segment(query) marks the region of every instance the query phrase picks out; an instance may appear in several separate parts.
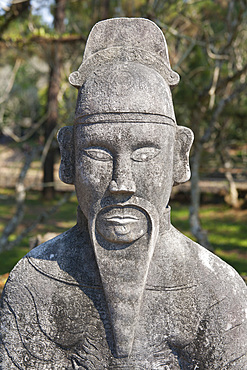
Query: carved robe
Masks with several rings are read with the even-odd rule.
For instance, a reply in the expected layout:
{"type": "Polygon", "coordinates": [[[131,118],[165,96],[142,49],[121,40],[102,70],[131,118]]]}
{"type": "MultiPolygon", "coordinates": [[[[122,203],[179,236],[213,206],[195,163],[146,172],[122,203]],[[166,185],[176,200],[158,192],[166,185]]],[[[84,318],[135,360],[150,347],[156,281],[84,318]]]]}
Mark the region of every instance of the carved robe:
{"type": "Polygon", "coordinates": [[[91,369],[99,370],[104,369],[171,369],[190,369],[213,370],[234,369],[243,370],[247,368],[247,349],[246,288],[244,283],[232,268],[204,248],[193,242],[179,232],[170,224],[168,214],[165,226],[159,235],[149,269],[139,314],[135,321],[134,336],[131,354],[127,357],[119,358],[115,351],[114,331],[98,268],[87,228],[80,219],[74,228],[34,249],[23,258],[12,271],[3,294],[1,304],[1,369],[36,369],[91,369]]]}

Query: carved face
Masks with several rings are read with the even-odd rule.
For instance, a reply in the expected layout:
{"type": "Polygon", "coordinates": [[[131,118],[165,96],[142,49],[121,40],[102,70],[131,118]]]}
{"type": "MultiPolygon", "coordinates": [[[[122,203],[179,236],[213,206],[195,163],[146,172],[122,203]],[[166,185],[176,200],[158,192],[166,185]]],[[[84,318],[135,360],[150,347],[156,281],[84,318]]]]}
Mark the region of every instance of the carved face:
{"type": "Polygon", "coordinates": [[[142,123],[116,122],[114,123],[81,124],[74,126],[75,156],[75,184],[79,205],[85,216],[89,219],[94,215],[97,209],[96,229],[103,238],[111,242],[124,243],[129,243],[139,238],[148,231],[148,215],[140,207],[132,205],[138,203],[137,199],[143,199],[156,208],[160,216],[168,203],[173,183],[173,150],[175,135],[175,129],[171,125],[151,123],[142,123]]]}

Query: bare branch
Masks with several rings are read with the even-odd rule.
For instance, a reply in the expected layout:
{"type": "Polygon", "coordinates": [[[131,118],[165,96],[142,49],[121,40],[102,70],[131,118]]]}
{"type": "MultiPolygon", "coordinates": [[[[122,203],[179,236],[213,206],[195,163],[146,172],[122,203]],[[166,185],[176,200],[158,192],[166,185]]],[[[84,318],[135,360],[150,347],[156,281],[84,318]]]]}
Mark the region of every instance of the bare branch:
{"type": "Polygon", "coordinates": [[[51,146],[52,142],[54,138],[54,136],[57,130],[57,125],[52,131],[49,136],[46,142],[42,153],[41,160],[41,165],[42,167],[44,163],[47,156],[49,150],[51,146]]]}
{"type": "Polygon", "coordinates": [[[3,95],[0,99],[0,104],[4,103],[8,98],[11,91],[13,87],[16,75],[19,69],[21,64],[21,60],[20,59],[16,59],[16,61],[14,67],[12,71],[11,76],[8,82],[8,84],[3,95]]]}
{"type": "Polygon", "coordinates": [[[40,224],[44,223],[49,217],[53,214],[64,204],[75,194],[75,192],[72,192],[65,194],[63,198],[57,202],[58,203],[49,210],[40,214],[35,221],[22,232],[16,239],[12,241],[7,243],[4,249],[9,250],[13,248],[14,246],[19,244],[23,239],[25,237],[40,224]]]}
{"type": "Polygon", "coordinates": [[[209,105],[209,109],[212,109],[214,105],[215,101],[215,96],[216,88],[219,78],[220,67],[218,63],[217,63],[215,68],[214,71],[212,83],[212,85],[209,91],[210,98],[209,105]]]}
{"type": "Polygon", "coordinates": [[[216,89],[216,93],[222,88],[226,89],[225,88],[225,87],[229,82],[233,82],[237,80],[241,77],[241,75],[245,74],[247,71],[247,62],[243,67],[231,76],[228,76],[228,77],[224,79],[219,82],[217,87],[216,89]]]}
{"type": "Polygon", "coordinates": [[[8,241],[9,236],[14,233],[14,232],[20,223],[23,218],[24,214],[24,204],[26,196],[26,189],[24,185],[24,181],[28,170],[30,166],[36,152],[36,149],[33,149],[31,152],[26,155],[26,158],[22,169],[20,173],[19,178],[16,185],[16,211],[14,215],[4,229],[2,235],[0,239],[0,251],[5,250],[9,242],[8,241]]]}
{"type": "Polygon", "coordinates": [[[174,36],[178,38],[184,39],[190,42],[190,43],[194,43],[196,45],[203,46],[201,47],[205,47],[208,45],[204,42],[200,41],[196,39],[181,33],[172,27],[171,27],[166,24],[162,22],[158,19],[156,18],[154,21],[159,27],[166,30],[174,36]]]}
{"type": "Polygon", "coordinates": [[[234,4],[230,1],[228,7],[228,19],[227,17],[228,22],[228,26],[230,29],[228,39],[226,44],[221,48],[220,53],[220,54],[225,52],[226,50],[230,48],[238,33],[239,26],[240,26],[243,20],[243,16],[246,9],[246,8],[242,2],[241,1],[239,2],[240,8],[239,12],[238,13],[237,18],[230,20],[231,16],[234,13],[232,12],[234,4]]]}
{"type": "Polygon", "coordinates": [[[35,124],[32,127],[26,134],[21,137],[17,136],[8,126],[4,126],[2,129],[2,131],[5,135],[9,136],[16,142],[20,143],[25,141],[29,139],[42,125],[46,120],[48,116],[48,114],[46,114],[35,124]]]}
{"type": "Polygon", "coordinates": [[[0,29],[0,35],[2,35],[9,26],[11,22],[23,15],[28,14],[30,5],[30,0],[24,0],[22,1],[12,1],[12,2],[10,6],[11,7],[5,8],[6,11],[4,15],[4,22],[1,24],[0,29]]]}
{"type": "Polygon", "coordinates": [[[169,26],[157,19],[155,19],[155,21],[161,28],[165,29],[174,36],[181,39],[184,39],[190,42],[190,44],[193,44],[193,48],[196,45],[200,46],[206,49],[208,55],[211,59],[218,60],[228,60],[229,56],[224,54],[223,51],[219,53],[214,52],[212,42],[211,43],[202,41],[199,40],[186,35],[169,26]]]}
{"type": "Polygon", "coordinates": [[[12,4],[14,5],[28,1],[26,0],[12,0],[12,4]]]}
{"type": "Polygon", "coordinates": [[[211,47],[212,49],[212,44],[211,46],[209,45],[208,44],[206,48],[208,56],[212,59],[217,60],[228,60],[229,58],[229,56],[228,55],[218,54],[214,53],[210,48],[211,47]]]}
{"type": "Polygon", "coordinates": [[[195,42],[191,42],[191,43],[185,52],[181,57],[177,63],[175,64],[174,69],[178,68],[181,64],[189,55],[195,46],[196,44],[195,42]]]}
{"type": "Polygon", "coordinates": [[[50,35],[44,36],[38,35],[34,35],[30,37],[26,38],[21,38],[13,40],[10,38],[5,38],[1,40],[0,41],[0,49],[6,49],[15,47],[17,48],[21,48],[28,45],[33,44],[45,45],[49,44],[66,43],[72,43],[76,42],[81,41],[84,43],[86,42],[86,38],[82,35],[80,34],[78,34],[73,35],[56,36],[50,35]]]}
{"type": "Polygon", "coordinates": [[[219,116],[222,112],[226,104],[227,104],[231,101],[237,96],[244,91],[247,87],[247,82],[244,83],[239,85],[238,85],[231,94],[226,97],[221,99],[218,104],[212,116],[211,120],[207,129],[204,134],[200,140],[201,144],[203,144],[208,141],[210,137],[215,126],[217,120],[219,116]]]}

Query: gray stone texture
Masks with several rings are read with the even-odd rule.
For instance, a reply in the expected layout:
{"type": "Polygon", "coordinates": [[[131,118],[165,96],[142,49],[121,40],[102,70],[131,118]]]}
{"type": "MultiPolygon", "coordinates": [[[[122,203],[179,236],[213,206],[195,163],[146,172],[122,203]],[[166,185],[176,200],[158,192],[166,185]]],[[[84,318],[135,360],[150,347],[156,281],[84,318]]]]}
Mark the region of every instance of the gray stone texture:
{"type": "Polygon", "coordinates": [[[1,300],[1,369],[122,369],[166,369],[209,369],[247,369],[247,288],[236,271],[209,251],[184,236],[171,225],[169,201],[172,186],[187,181],[190,176],[188,157],[193,138],[191,130],[185,127],[177,126],[170,89],[179,82],[179,77],[170,67],[166,42],[160,29],[153,23],[144,19],[117,18],[100,22],[94,26],[89,36],[82,63],[78,71],[71,74],[70,83],[79,89],[74,126],[61,128],[58,135],[61,154],[60,179],[75,186],[79,205],[77,225],[59,236],[35,248],[24,257],[11,272],[1,300]]]}

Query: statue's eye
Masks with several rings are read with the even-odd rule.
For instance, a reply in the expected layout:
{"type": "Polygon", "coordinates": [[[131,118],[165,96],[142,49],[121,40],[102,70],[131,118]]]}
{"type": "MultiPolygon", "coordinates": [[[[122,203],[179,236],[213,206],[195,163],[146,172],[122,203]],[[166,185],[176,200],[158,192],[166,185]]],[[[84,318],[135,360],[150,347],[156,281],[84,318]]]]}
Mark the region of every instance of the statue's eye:
{"type": "Polygon", "coordinates": [[[160,150],[160,149],[153,147],[144,147],[136,150],[132,153],[131,159],[138,162],[143,162],[148,161],[154,158],[159,154],[160,150]]]}
{"type": "Polygon", "coordinates": [[[108,151],[104,149],[94,148],[87,148],[89,149],[84,149],[84,153],[89,157],[95,160],[107,162],[108,161],[112,161],[112,156],[108,151]]]}

